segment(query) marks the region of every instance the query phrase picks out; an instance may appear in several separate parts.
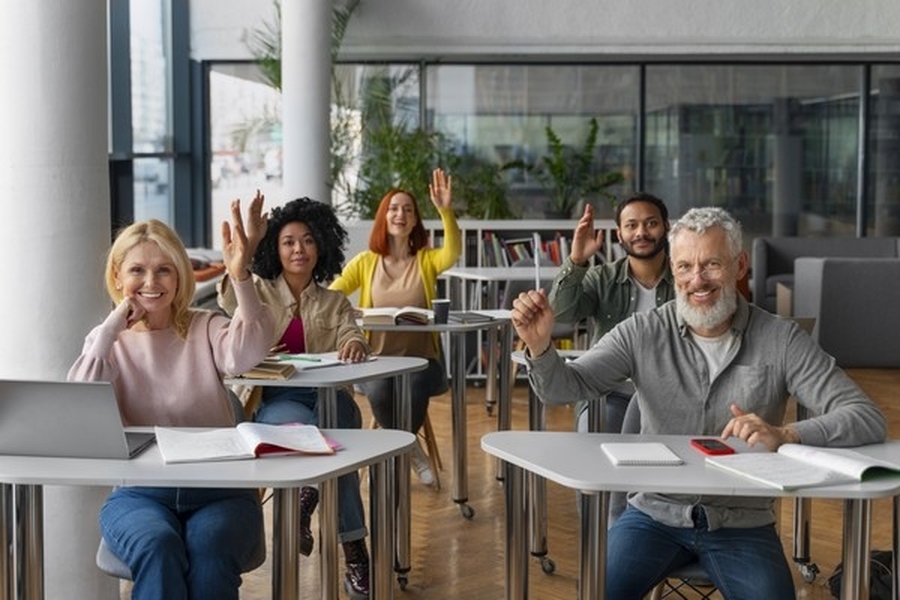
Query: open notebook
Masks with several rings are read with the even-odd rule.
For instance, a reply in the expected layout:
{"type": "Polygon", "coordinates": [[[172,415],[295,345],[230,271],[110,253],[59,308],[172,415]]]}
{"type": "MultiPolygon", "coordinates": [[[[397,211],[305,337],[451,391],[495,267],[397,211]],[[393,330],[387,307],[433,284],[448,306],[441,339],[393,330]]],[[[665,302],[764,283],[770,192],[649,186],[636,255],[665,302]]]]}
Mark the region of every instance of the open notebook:
{"type": "Polygon", "coordinates": [[[12,455],[126,459],[134,456],[153,443],[154,435],[150,432],[126,432],[122,424],[113,386],[107,382],[63,382],[0,380],[0,454],[12,455]]]}

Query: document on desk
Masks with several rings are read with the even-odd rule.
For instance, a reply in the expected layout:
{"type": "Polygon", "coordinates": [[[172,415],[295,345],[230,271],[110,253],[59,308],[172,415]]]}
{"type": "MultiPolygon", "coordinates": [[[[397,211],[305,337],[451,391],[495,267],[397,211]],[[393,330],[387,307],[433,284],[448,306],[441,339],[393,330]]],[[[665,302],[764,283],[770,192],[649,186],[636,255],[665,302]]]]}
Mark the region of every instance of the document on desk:
{"type": "Polygon", "coordinates": [[[900,476],[900,465],[872,458],[849,449],[816,447],[797,444],[784,444],[775,452],[746,452],[729,455],[706,457],[706,464],[763,484],[787,491],[809,487],[836,485],[863,481],[864,478],[886,473],[900,476]]]}
{"type": "Polygon", "coordinates": [[[601,448],[614,466],[666,466],[683,464],[682,459],[663,443],[655,442],[617,442],[615,443],[602,443],[601,448]]]}
{"type": "Polygon", "coordinates": [[[249,422],[243,422],[234,427],[206,429],[155,427],[154,431],[161,454],[165,463],[219,461],[249,459],[267,455],[302,454],[334,454],[334,449],[316,426],[296,424],[274,425],[249,422]]]}

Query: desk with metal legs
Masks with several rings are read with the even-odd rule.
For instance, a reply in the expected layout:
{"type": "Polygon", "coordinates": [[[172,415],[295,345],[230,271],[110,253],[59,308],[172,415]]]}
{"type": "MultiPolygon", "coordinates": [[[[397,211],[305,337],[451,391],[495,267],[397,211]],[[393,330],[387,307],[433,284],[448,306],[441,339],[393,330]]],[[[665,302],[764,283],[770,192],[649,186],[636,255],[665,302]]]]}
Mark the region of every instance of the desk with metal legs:
{"type": "MultiPolygon", "coordinates": [[[[502,310],[477,311],[494,317],[492,321],[472,323],[459,323],[416,325],[360,325],[364,329],[370,331],[413,332],[434,332],[448,335],[450,339],[451,406],[452,432],[454,460],[452,500],[458,504],[462,515],[468,519],[474,517],[474,510],[468,503],[467,432],[466,409],[466,334],[475,331],[488,331],[490,340],[499,341],[499,356],[489,351],[489,373],[495,374],[493,379],[489,376],[488,385],[497,380],[499,404],[498,419],[498,430],[510,429],[511,419],[511,359],[512,327],[508,311],[502,310]]],[[[491,349],[497,346],[489,345],[491,349]]]]}
{"type": "MultiPolygon", "coordinates": [[[[373,380],[389,377],[395,378],[401,429],[408,431],[411,427],[411,406],[409,382],[409,374],[427,368],[427,360],[416,357],[379,357],[372,361],[297,371],[288,380],[268,380],[244,378],[225,379],[226,385],[240,385],[318,388],[319,406],[319,423],[321,428],[331,428],[337,426],[337,395],[338,389],[373,380]]],[[[395,568],[401,586],[405,587],[406,575],[411,570],[411,516],[408,456],[400,453],[396,460],[397,475],[396,516],[396,543],[395,568]]],[[[323,572],[323,582],[333,580],[331,573],[337,574],[338,564],[336,535],[329,538],[323,535],[320,552],[323,572]]],[[[320,519],[337,518],[337,480],[325,481],[320,488],[320,519]]],[[[299,508],[299,487],[291,492],[290,503],[299,508]]],[[[328,598],[337,598],[338,590],[328,592],[328,598]]]]}
{"type": "MultiPolygon", "coordinates": [[[[43,600],[43,485],[215,487],[246,488],[268,487],[275,489],[273,506],[272,599],[294,600],[299,597],[298,565],[299,558],[297,490],[302,486],[323,483],[366,466],[370,466],[370,510],[372,514],[372,598],[393,599],[390,564],[394,530],[392,526],[395,482],[392,459],[412,448],[416,437],[408,432],[393,430],[325,430],[327,435],[341,444],[343,449],[330,456],[289,455],[252,460],[165,464],[156,445],[132,460],[62,458],[0,455],[0,504],[4,509],[1,528],[5,549],[0,553],[4,599],[43,600]]],[[[335,510],[320,516],[322,545],[335,544],[337,536],[337,515],[335,510]]],[[[325,567],[323,548],[322,599],[338,599],[338,572],[325,567]]]]}
{"type": "MultiPolygon", "coordinates": [[[[868,567],[871,502],[874,498],[895,497],[900,493],[900,476],[883,478],[856,484],[810,488],[789,492],[781,491],[705,465],[704,456],[689,447],[690,436],[505,431],[486,434],[480,444],[484,451],[505,461],[506,527],[506,599],[527,599],[528,567],[525,526],[529,500],[524,481],[524,472],[531,472],[582,493],[579,569],[579,600],[603,600],[605,596],[606,562],[606,539],[609,493],[615,492],[641,491],[680,494],[702,494],[727,496],[790,497],[834,498],[844,500],[843,562],[845,567],[841,596],[843,600],[869,597],[868,567]],[[677,467],[650,467],[616,468],[602,458],[599,448],[604,441],[662,441],[685,461],[677,467]]],[[[855,449],[873,457],[900,462],[900,442],[890,442],[855,449]]]]}

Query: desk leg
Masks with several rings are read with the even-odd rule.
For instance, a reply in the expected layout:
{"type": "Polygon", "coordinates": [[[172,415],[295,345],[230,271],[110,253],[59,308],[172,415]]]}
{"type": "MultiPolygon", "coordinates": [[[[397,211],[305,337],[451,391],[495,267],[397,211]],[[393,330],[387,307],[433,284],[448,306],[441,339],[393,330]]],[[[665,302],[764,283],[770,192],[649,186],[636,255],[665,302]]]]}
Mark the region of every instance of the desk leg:
{"type": "Polygon", "coordinates": [[[497,404],[497,378],[498,376],[496,355],[498,344],[497,328],[491,327],[483,332],[486,337],[485,347],[487,348],[486,354],[487,358],[487,363],[485,369],[485,407],[488,415],[492,415],[494,406],[497,404]]]}
{"type": "Polygon", "coordinates": [[[608,523],[609,492],[595,493],[582,493],[580,494],[581,502],[581,515],[582,525],[580,535],[579,581],[578,600],[605,600],[605,594],[607,529],[608,523]]]}
{"type": "Polygon", "coordinates": [[[277,600],[296,600],[299,596],[299,584],[298,580],[299,562],[299,542],[297,533],[299,528],[299,490],[295,488],[276,488],[273,492],[272,573],[272,599],[277,600]]]}
{"type": "Polygon", "coordinates": [[[15,567],[11,550],[13,541],[13,486],[9,484],[0,484],[0,600],[10,600],[14,599],[12,583],[14,576],[15,567]]]}
{"type": "Polygon", "coordinates": [[[506,516],[505,523],[505,544],[506,600],[524,600],[528,598],[528,562],[525,550],[526,538],[526,516],[528,512],[528,495],[525,488],[523,470],[510,463],[504,462],[506,516]]]}
{"type": "MultiPolygon", "coordinates": [[[[319,514],[321,547],[320,554],[320,567],[322,596],[323,600],[336,600],[339,596],[339,580],[337,564],[337,525],[338,521],[337,506],[337,478],[332,478],[320,483],[320,493],[319,514]]],[[[335,428],[337,424],[337,389],[332,387],[319,388],[318,394],[319,404],[319,426],[323,428],[335,428]]]]}
{"type": "Polygon", "coordinates": [[[466,389],[465,332],[453,332],[451,336],[452,385],[451,390],[451,419],[454,456],[453,473],[453,501],[460,505],[461,514],[466,518],[473,518],[474,510],[468,505],[467,458],[467,420],[465,395],[466,389]]]}
{"type": "MultiPolygon", "coordinates": [[[[396,496],[390,510],[396,510],[395,524],[396,530],[395,544],[396,550],[394,570],[398,575],[398,579],[401,589],[405,589],[408,582],[408,574],[411,569],[411,499],[409,453],[402,453],[394,459],[395,468],[394,483],[396,487],[396,496]]],[[[412,431],[411,398],[411,386],[409,374],[403,374],[394,378],[394,390],[395,394],[394,403],[394,421],[400,429],[417,433],[412,431]]]]}
{"type": "MultiPolygon", "coordinates": [[[[532,473],[528,473],[528,485],[530,497],[529,511],[530,531],[531,536],[530,549],[531,555],[541,559],[542,570],[549,574],[555,572],[555,563],[548,557],[547,534],[546,479],[532,473]]],[[[546,425],[544,407],[529,384],[528,395],[529,417],[529,430],[534,431],[543,431],[546,425]]]]}
{"type": "Polygon", "coordinates": [[[13,525],[10,563],[14,574],[4,585],[12,588],[10,597],[19,600],[44,600],[43,500],[43,488],[39,485],[17,485],[11,485],[12,511],[12,521],[13,525]]]}
{"type": "MultiPolygon", "coordinates": [[[[511,400],[512,390],[511,385],[512,363],[511,355],[512,349],[512,327],[511,322],[507,322],[493,329],[492,340],[496,341],[499,336],[500,352],[499,359],[495,361],[493,354],[489,363],[496,365],[493,369],[495,373],[499,368],[498,385],[498,430],[511,430],[511,400]]],[[[498,480],[502,480],[503,476],[499,458],[497,460],[496,476],[498,480]]],[[[493,342],[489,347],[494,348],[493,342]]]]}
{"type": "Polygon", "coordinates": [[[370,578],[370,596],[375,600],[393,600],[392,567],[392,555],[394,544],[394,511],[395,501],[393,494],[395,483],[392,460],[375,463],[369,467],[371,557],[370,578]]]}
{"type": "Polygon", "coordinates": [[[892,600],[900,600],[900,496],[894,496],[892,499],[892,518],[893,522],[892,535],[892,571],[893,575],[892,588],[892,600]]]}
{"type": "Polygon", "coordinates": [[[844,568],[840,596],[841,600],[852,600],[869,597],[869,580],[870,576],[869,547],[871,528],[871,500],[863,499],[850,499],[844,501],[842,559],[844,568]]]}

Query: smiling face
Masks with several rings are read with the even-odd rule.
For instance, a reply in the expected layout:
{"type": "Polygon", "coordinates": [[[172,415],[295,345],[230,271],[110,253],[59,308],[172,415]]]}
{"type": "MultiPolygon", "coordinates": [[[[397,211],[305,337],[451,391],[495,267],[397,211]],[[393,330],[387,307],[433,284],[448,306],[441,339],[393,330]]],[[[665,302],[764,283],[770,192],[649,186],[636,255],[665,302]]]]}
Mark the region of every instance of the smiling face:
{"type": "Polygon", "coordinates": [[[285,276],[289,277],[312,278],[318,259],[318,248],[314,237],[310,229],[304,222],[294,221],[283,226],[278,235],[278,250],[280,260],[285,276]]]}
{"type": "Polygon", "coordinates": [[[145,320],[151,328],[160,328],[168,326],[172,319],[172,304],[175,298],[179,283],[178,272],[174,261],[154,241],[143,241],[128,251],[118,268],[115,275],[116,286],[123,296],[131,299],[142,308],[145,314],[145,320]]]}
{"type": "Polygon", "coordinates": [[[400,192],[396,194],[390,199],[386,215],[387,231],[390,236],[401,238],[408,238],[418,221],[414,201],[408,194],[400,192]]]}
{"type": "Polygon", "coordinates": [[[640,259],[648,259],[655,256],[665,249],[668,225],[663,219],[658,208],[650,202],[636,201],[628,204],[621,211],[617,232],[620,244],[628,255],[640,259]]]}
{"type": "Polygon", "coordinates": [[[701,234],[693,231],[682,231],[670,242],[670,252],[672,271],[676,281],[676,304],[678,312],[694,333],[706,337],[716,337],[728,330],[737,306],[737,282],[747,271],[747,256],[743,251],[734,257],[725,231],[719,227],[711,227],[701,234]]]}

